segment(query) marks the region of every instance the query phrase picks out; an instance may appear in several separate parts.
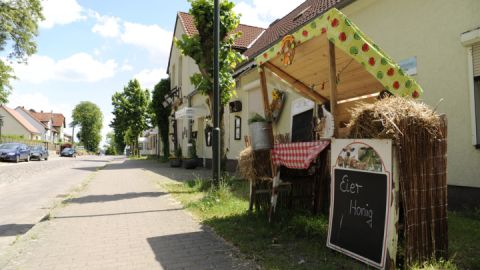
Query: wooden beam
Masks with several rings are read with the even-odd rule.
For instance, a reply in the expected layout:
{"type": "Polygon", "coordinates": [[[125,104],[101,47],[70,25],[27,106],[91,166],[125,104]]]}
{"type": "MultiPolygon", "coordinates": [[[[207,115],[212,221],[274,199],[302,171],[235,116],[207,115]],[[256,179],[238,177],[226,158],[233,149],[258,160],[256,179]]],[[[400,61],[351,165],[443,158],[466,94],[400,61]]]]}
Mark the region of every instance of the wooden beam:
{"type": "Polygon", "coordinates": [[[307,96],[314,100],[317,103],[323,103],[327,101],[328,101],[328,99],[304,84],[304,83],[287,73],[283,70],[271,63],[268,62],[263,65],[270,70],[278,76],[287,82],[302,93],[307,96]]]}
{"type": "Polygon", "coordinates": [[[335,48],[334,44],[330,41],[328,41],[329,47],[329,73],[330,95],[330,112],[332,115],[334,119],[334,137],[337,138],[338,136],[339,123],[337,113],[337,86],[336,65],[335,52],[335,48]]]}
{"type": "Polygon", "coordinates": [[[265,118],[270,119],[271,115],[271,113],[269,103],[267,85],[265,71],[263,66],[260,66],[260,75],[261,91],[263,99],[264,110],[264,114],[265,118]]]}

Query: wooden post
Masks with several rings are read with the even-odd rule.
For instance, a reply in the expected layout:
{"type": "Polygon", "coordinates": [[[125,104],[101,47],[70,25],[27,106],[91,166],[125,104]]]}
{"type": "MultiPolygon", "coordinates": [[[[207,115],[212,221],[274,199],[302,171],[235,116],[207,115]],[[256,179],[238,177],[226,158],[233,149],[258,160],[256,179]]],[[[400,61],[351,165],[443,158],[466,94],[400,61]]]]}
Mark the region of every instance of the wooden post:
{"type": "Polygon", "coordinates": [[[337,138],[338,136],[338,129],[339,127],[338,122],[338,118],[336,113],[337,99],[337,84],[336,69],[335,48],[334,44],[330,41],[328,41],[329,53],[329,73],[330,95],[330,112],[332,115],[334,119],[334,137],[337,138]]]}
{"type": "Polygon", "coordinates": [[[265,70],[263,66],[260,66],[260,79],[262,95],[264,108],[264,115],[266,119],[270,118],[271,114],[269,106],[269,101],[268,97],[267,84],[266,79],[265,70]]]}

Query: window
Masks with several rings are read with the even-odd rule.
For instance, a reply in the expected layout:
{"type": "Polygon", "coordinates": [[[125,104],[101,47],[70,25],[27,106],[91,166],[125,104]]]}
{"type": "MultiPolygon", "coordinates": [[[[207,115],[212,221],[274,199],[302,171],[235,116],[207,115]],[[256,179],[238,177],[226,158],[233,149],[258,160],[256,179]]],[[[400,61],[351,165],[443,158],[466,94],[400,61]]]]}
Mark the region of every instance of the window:
{"type": "Polygon", "coordinates": [[[480,76],[476,76],[475,78],[474,76],[474,102],[475,106],[474,110],[475,116],[474,114],[476,128],[475,126],[476,131],[476,142],[475,147],[480,150],[480,76]]]}
{"type": "Polygon", "coordinates": [[[472,123],[474,126],[472,127],[475,135],[473,143],[477,149],[480,149],[480,43],[476,43],[472,45],[472,67],[474,80],[473,84],[473,106],[472,111],[473,115],[472,116],[474,120],[472,123]]]}

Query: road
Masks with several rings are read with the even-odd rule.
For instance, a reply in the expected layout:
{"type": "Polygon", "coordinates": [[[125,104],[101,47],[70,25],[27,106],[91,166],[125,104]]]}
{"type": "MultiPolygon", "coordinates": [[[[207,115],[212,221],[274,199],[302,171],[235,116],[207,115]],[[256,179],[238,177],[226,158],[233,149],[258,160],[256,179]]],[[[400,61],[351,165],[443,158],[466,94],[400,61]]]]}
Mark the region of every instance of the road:
{"type": "Polygon", "coordinates": [[[75,188],[88,178],[89,175],[113,159],[110,157],[86,156],[74,158],[56,158],[54,157],[47,161],[34,161],[17,163],[12,163],[0,162],[0,253],[20,235],[26,232],[48,214],[51,208],[75,188]]]}

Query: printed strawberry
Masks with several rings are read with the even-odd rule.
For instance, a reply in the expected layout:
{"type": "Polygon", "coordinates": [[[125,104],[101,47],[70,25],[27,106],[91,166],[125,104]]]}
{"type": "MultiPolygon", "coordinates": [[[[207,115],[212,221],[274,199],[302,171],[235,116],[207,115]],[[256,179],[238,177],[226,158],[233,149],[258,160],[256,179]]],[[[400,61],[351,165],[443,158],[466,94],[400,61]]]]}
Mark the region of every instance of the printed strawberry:
{"type": "Polygon", "coordinates": [[[343,32],[341,32],[339,36],[339,38],[342,42],[346,41],[347,37],[345,33],[343,32]]]}
{"type": "Polygon", "coordinates": [[[412,94],[412,97],[415,98],[415,99],[419,97],[419,93],[415,90],[412,94]]]}
{"type": "Polygon", "coordinates": [[[335,20],[334,18],[331,24],[332,27],[336,27],[340,24],[339,23],[338,19],[335,18],[335,20]]]}
{"type": "Polygon", "coordinates": [[[387,75],[389,76],[393,76],[395,72],[393,68],[391,68],[387,71],[387,75]]]}
{"type": "Polygon", "coordinates": [[[397,90],[399,89],[400,85],[398,81],[395,81],[393,84],[393,88],[397,90]]]}
{"type": "Polygon", "coordinates": [[[372,66],[374,66],[376,62],[375,61],[374,57],[370,57],[368,63],[372,66]]]}
{"type": "Polygon", "coordinates": [[[369,49],[369,45],[365,43],[364,43],[362,47],[362,51],[365,52],[367,52],[369,49]]]}
{"type": "Polygon", "coordinates": [[[321,31],[322,35],[323,34],[327,32],[327,30],[324,26],[321,31]]]}
{"type": "Polygon", "coordinates": [[[302,33],[303,36],[306,37],[308,36],[308,31],[306,30],[305,29],[302,33]]]}

